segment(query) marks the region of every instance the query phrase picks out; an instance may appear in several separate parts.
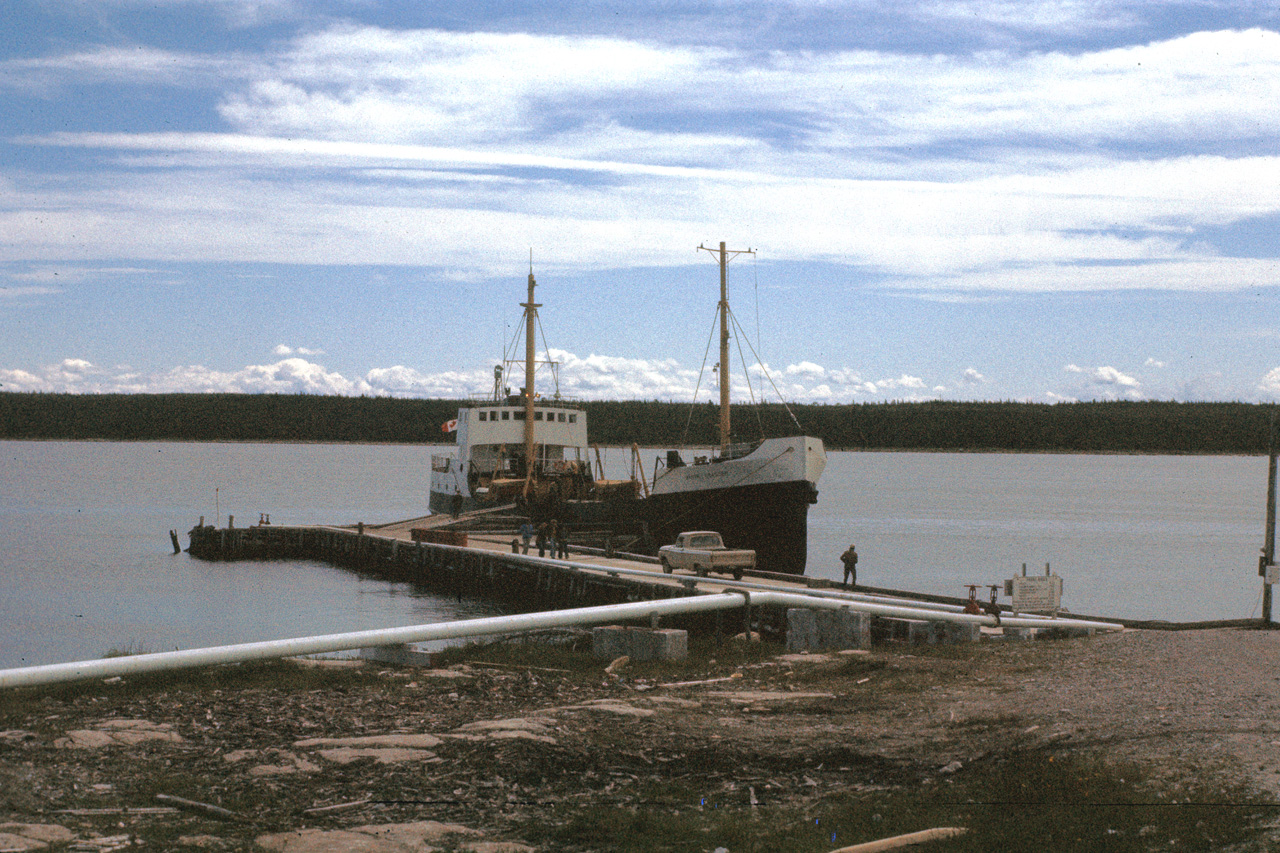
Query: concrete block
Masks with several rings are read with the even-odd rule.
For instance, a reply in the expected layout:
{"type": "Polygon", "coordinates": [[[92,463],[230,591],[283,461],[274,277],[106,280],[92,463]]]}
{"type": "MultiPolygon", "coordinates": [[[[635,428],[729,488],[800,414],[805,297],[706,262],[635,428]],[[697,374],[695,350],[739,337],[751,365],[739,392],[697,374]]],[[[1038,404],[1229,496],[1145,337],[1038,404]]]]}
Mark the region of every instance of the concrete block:
{"type": "Polygon", "coordinates": [[[937,644],[944,631],[940,626],[945,623],[924,620],[890,617],[877,617],[875,621],[874,635],[877,640],[903,642],[912,645],[928,645],[937,644]]]}
{"type": "Polygon", "coordinates": [[[1002,627],[1002,634],[1006,639],[1017,640],[1030,640],[1035,638],[1035,629],[1024,627],[1002,627]]]}
{"type": "Polygon", "coordinates": [[[688,656],[687,631],[679,629],[658,629],[643,627],[613,626],[602,626],[592,629],[593,656],[599,659],[615,659],[624,655],[635,661],[666,660],[682,660],[688,656]]]}
{"type": "Polygon", "coordinates": [[[633,630],[637,644],[637,654],[630,655],[633,660],[682,660],[688,657],[688,635],[685,629],[665,629],[639,628],[633,630]]]}
{"type": "Polygon", "coordinates": [[[941,624],[944,629],[945,643],[954,644],[977,642],[981,639],[982,634],[980,625],[976,623],[960,622],[946,622],[941,624]]]}
{"type": "Polygon", "coordinates": [[[625,655],[630,656],[627,634],[628,628],[621,626],[599,626],[592,629],[592,645],[594,658],[612,660],[625,655]]]}
{"type": "Polygon", "coordinates": [[[806,608],[788,608],[786,615],[787,619],[786,646],[788,653],[794,653],[817,649],[817,629],[815,612],[806,608]]]}
{"type": "Polygon", "coordinates": [[[431,653],[424,648],[416,644],[396,644],[384,646],[363,648],[359,650],[359,657],[363,660],[385,664],[419,666],[429,667],[431,663],[431,653]]]}
{"type": "Polygon", "coordinates": [[[852,649],[866,649],[871,647],[871,621],[868,614],[849,610],[812,610],[805,608],[792,608],[787,610],[787,650],[793,653],[805,651],[836,651],[852,649]]]}
{"type": "Polygon", "coordinates": [[[943,633],[940,627],[946,623],[924,620],[904,620],[908,623],[907,630],[907,642],[912,645],[931,645],[938,644],[943,633]]]}

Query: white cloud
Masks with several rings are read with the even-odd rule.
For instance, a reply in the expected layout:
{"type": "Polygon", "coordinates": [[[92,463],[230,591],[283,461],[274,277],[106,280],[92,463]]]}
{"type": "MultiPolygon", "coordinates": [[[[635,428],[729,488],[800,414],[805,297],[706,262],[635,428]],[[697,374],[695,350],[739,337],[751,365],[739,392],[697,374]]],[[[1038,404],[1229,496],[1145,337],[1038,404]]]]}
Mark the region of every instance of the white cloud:
{"type": "Polygon", "coordinates": [[[1136,21],[1133,12],[1099,0],[1051,0],[1047,2],[998,2],[994,0],[976,0],[972,2],[949,0],[945,2],[924,3],[921,7],[922,14],[963,26],[972,26],[978,23],[1019,30],[1052,32],[1075,35],[1083,31],[1116,29],[1132,25],[1136,21]]]}
{"type": "Polygon", "coordinates": [[[398,365],[390,368],[376,368],[366,373],[365,382],[374,393],[388,396],[430,398],[463,398],[487,393],[492,385],[492,372],[485,369],[444,371],[427,375],[413,368],[398,365]]]}
{"type": "Polygon", "coordinates": [[[1258,384],[1258,389],[1264,393],[1272,397],[1280,397],[1280,368],[1275,368],[1268,372],[1258,384]]]}
{"type": "Polygon", "coordinates": [[[882,380],[876,383],[877,388],[881,390],[889,390],[902,388],[907,389],[921,389],[925,387],[924,381],[919,377],[904,374],[898,378],[882,380]]]}
{"type": "Polygon", "coordinates": [[[0,387],[7,391],[28,392],[53,390],[47,386],[46,381],[41,377],[20,369],[0,369],[0,387]]]}
{"type": "Polygon", "coordinates": [[[231,372],[212,370],[199,365],[177,368],[153,380],[161,391],[229,392],[252,393],[299,393],[357,395],[371,392],[369,386],[361,380],[350,380],[337,373],[327,371],[321,366],[299,358],[288,358],[270,365],[253,365],[231,372]]]}
{"type": "Polygon", "coordinates": [[[106,83],[126,83],[152,85],[209,86],[229,76],[236,76],[241,63],[235,59],[169,51],[140,45],[126,47],[108,46],[53,56],[30,58],[13,58],[0,61],[0,88],[20,89],[48,94],[53,89],[74,85],[79,86],[106,83]]]}
{"type": "Polygon", "coordinates": [[[427,143],[519,139],[557,123],[564,112],[595,114],[597,104],[615,99],[647,101],[676,93],[725,54],[716,49],[669,47],[613,38],[428,30],[396,31],[369,26],[341,25],[300,38],[262,65],[248,89],[228,95],[220,107],[223,117],[236,126],[269,135],[427,143]]]}
{"type": "Polygon", "coordinates": [[[34,260],[64,260],[72,249],[84,260],[105,256],[297,263],[429,264],[463,275],[502,273],[486,234],[508,233],[516,244],[538,245],[547,268],[597,268],[610,262],[596,250],[602,242],[630,247],[628,255],[641,264],[686,264],[689,234],[708,230],[707,211],[734,210],[736,231],[769,234],[775,259],[832,261],[871,268],[906,286],[947,290],[1085,291],[1136,288],[1227,291],[1280,282],[1280,273],[1270,259],[1224,258],[1147,231],[1175,220],[1214,226],[1280,209],[1280,158],[1187,158],[1148,164],[1119,164],[1040,176],[941,183],[843,180],[561,159],[518,153],[198,135],[81,135],[44,138],[49,144],[187,151],[240,159],[241,167],[215,161],[198,170],[172,169],[77,179],[75,183],[27,177],[0,223],[20,254],[34,260]],[[300,179],[322,163],[344,166],[425,162],[444,168],[502,169],[541,165],[559,176],[472,182],[394,179],[352,184],[328,168],[305,180],[250,175],[240,168],[291,163],[300,179]],[[578,182],[571,176],[599,170],[621,176],[603,185],[578,182]],[[1130,186],[1130,196],[1111,191],[1117,185],[1130,186]]]}
{"type": "Polygon", "coordinates": [[[1143,399],[1144,395],[1141,389],[1141,383],[1138,379],[1111,366],[1101,366],[1094,368],[1083,368],[1074,364],[1067,364],[1063,371],[1082,377],[1084,383],[1079,392],[1073,396],[1077,398],[1130,399],[1143,399]]]}
{"type": "MultiPolygon", "coordinates": [[[[464,277],[496,272],[488,234],[504,233],[515,243],[545,246],[548,266],[600,267],[600,243],[626,244],[637,264],[687,263],[687,235],[721,228],[719,211],[732,211],[735,231],[766,235],[781,259],[832,261],[873,270],[895,283],[932,290],[1237,289],[1280,282],[1280,273],[1265,259],[1217,257],[1194,230],[1280,212],[1280,160],[1265,146],[1280,130],[1280,34],[1259,30],[1199,33],[1144,45],[1089,52],[917,56],[871,51],[749,52],[594,37],[392,30],[344,25],[302,36],[261,57],[226,59],[223,110],[239,134],[54,134],[25,142],[131,152],[150,168],[68,181],[19,174],[0,222],[16,257],[54,260],[67,256],[271,262],[430,264],[464,277]],[[1242,155],[1170,154],[1143,159],[1122,148],[1136,142],[1148,150],[1210,151],[1223,140],[1242,155]],[[704,93],[720,92],[717,109],[759,118],[720,132],[704,93]],[[919,151],[903,162],[900,146],[919,151]],[[756,128],[782,129],[777,139],[756,128]]],[[[90,65],[148,70],[168,58],[93,55],[90,65]]],[[[1088,16],[1090,4],[1058,3],[1050,17],[1088,16]]],[[[980,15],[1008,17],[1013,5],[970,4],[980,15]]],[[[72,77],[84,62],[61,58],[72,77]]]]}
{"type": "MultiPolygon", "coordinates": [[[[568,396],[590,399],[636,399],[691,400],[699,387],[699,371],[682,367],[673,359],[636,359],[592,354],[585,357],[552,348],[549,357],[559,363],[560,391],[568,396]]],[[[713,392],[715,377],[708,370],[701,378],[701,391],[704,400],[713,392]]],[[[746,388],[731,374],[731,394],[736,389],[743,396],[746,388]]]]}
{"type": "Polygon", "coordinates": [[[811,362],[804,361],[794,365],[788,365],[784,372],[788,376],[802,376],[814,378],[822,378],[825,374],[825,370],[820,366],[811,362]]]}
{"type": "MultiPolygon", "coordinates": [[[[662,141],[669,162],[687,163],[691,152],[681,133],[655,134],[655,117],[677,114],[707,115],[705,92],[717,91],[716,109],[768,113],[798,130],[810,150],[854,151],[872,146],[927,145],[949,140],[1035,135],[1092,143],[1101,138],[1150,141],[1154,135],[1188,140],[1266,134],[1280,128],[1280,118],[1267,108],[1280,92],[1280,35],[1262,29],[1195,33],[1149,44],[1074,53],[983,53],[975,55],[911,55],[869,50],[753,52],[602,37],[427,30],[407,31],[341,25],[299,38],[252,66],[253,82],[223,99],[222,115],[235,126],[251,134],[434,144],[536,140],[543,153],[583,150],[583,133],[600,134],[586,149],[611,138],[615,152],[662,141]]],[[[1037,6],[1057,10],[1062,21],[1089,16],[1084,5],[1037,6]]],[[[720,139],[735,147],[744,141],[722,133],[720,139]]],[[[717,145],[701,153],[716,157],[725,150],[717,145]]],[[[1014,5],[980,7],[992,13],[1014,5]]],[[[702,120],[684,126],[715,126],[702,120]]]]}
{"type": "MultiPolygon", "coordinates": [[[[403,365],[370,369],[362,378],[350,378],[297,356],[262,365],[249,365],[236,370],[219,370],[200,365],[184,365],[153,374],[142,374],[127,367],[106,368],[74,357],[36,370],[0,369],[0,385],[6,390],[75,393],[216,393],[302,393],[344,395],[372,395],[421,398],[463,398],[489,394],[492,388],[492,367],[428,372],[403,365]]],[[[552,349],[549,357],[557,363],[560,395],[573,399],[610,400],[715,401],[718,397],[715,375],[686,367],[673,359],[638,359],[595,354],[580,356],[566,350],[552,349]]],[[[731,373],[731,397],[735,402],[760,401],[809,403],[840,403],[854,400],[922,399],[942,391],[928,387],[922,378],[906,374],[877,381],[862,381],[857,372],[846,369],[828,370],[810,361],[782,367],[773,376],[776,387],[755,374],[749,387],[742,373],[731,373]]],[[[537,381],[538,393],[548,397],[555,391],[548,368],[540,365],[537,381]]],[[[523,376],[511,376],[506,383],[514,388],[523,376]]],[[[547,361],[547,353],[538,354],[539,361],[547,361]]]]}
{"type": "Polygon", "coordinates": [[[67,359],[34,372],[0,369],[0,382],[6,390],[69,393],[299,393],[353,395],[375,393],[364,380],[350,380],[319,365],[297,358],[289,358],[272,364],[247,366],[236,371],[220,371],[197,365],[176,367],[162,373],[141,375],[126,368],[112,369],[101,367],[83,359],[67,359]]]}
{"type": "Polygon", "coordinates": [[[974,368],[970,367],[965,369],[961,376],[960,385],[970,387],[981,385],[990,381],[984,375],[974,368]]]}

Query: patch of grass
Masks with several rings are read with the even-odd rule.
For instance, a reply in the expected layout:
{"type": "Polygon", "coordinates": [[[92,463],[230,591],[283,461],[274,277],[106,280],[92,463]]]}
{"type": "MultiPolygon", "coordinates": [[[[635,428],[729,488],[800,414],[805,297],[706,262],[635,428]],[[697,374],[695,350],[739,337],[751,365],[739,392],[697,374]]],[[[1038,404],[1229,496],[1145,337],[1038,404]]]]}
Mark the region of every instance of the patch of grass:
{"type": "Polygon", "coordinates": [[[747,804],[745,791],[699,794],[689,780],[653,792],[649,805],[575,810],[524,834],[530,839],[568,850],[635,851],[700,851],[724,847],[736,853],[783,850],[808,853],[944,826],[967,827],[967,835],[932,844],[929,850],[1017,853],[1047,850],[1122,853],[1156,850],[1218,850],[1258,840],[1262,821],[1275,815],[1275,805],[1245,788],[1197,783],[1179,789],[1155,780],[1140,767],[1111,765],[1089,755],[1020,753],[948,776],[888,790],[835,792],[817,803],[764,802],[755,809],[747,804]]]}

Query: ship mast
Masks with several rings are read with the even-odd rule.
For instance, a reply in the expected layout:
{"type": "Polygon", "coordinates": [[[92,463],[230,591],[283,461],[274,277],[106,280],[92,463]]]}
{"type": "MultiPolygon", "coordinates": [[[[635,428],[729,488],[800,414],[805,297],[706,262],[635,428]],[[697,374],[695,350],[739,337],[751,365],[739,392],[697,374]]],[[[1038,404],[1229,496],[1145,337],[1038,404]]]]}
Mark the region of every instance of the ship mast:
{"type": "Polygon", "coordinates": [[[700,245],[697,249],[718,255],[720,278],[720,297],[719,306],[720,340],[719,359],[720,411],[719,427],[720,445],[722,452],[730,445],[729,359],[728,303],[727,296],[727,278],[726,267],[730,254],[734,257],[741,254],[755,254],[754,250],[726,250],[726,242],[720,241],[718,252],[700,245]]]}
{"type": "Polygon", "coordinates": [[[526,483],[532,478],[534,470],[534,412],[535,392],[534,388],[535,364],[535,329],[538,309],[540,305],[534,302],[535,279],[531,267],[528,279],[528,301],[521,306],[525,308],[526,330],[525,335],[526,343],[524,405],[525,413],[523,436],[526,467],[526,483]]]}

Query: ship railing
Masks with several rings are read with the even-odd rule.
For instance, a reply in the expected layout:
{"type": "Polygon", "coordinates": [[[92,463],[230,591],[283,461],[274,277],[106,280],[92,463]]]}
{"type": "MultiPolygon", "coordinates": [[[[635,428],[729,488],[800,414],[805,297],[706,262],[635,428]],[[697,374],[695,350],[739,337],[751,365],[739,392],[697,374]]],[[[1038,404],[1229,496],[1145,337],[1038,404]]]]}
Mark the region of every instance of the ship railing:
{"type": "Polygon", "coordinates": [[[719,454],[712,459],[713,462],[721,462],[735,460],[749,455],[753,452],[760,446],[762,442],[747,442],[731,444],[723,448],[719,454]]]}
{"type": "MultiPolygon", "coordinates": [[[[524,399],[518,395],[511,395],[496,401],[492,395],[471,395],[460,400],[461,404],[470,407],[488,406],[497,407],[519,407],[524,405],[524,399]]],[[[546,396],[538,395],[535,399],[535,407],[579,407],[583,398],[564,396],[546,396]]]]}

